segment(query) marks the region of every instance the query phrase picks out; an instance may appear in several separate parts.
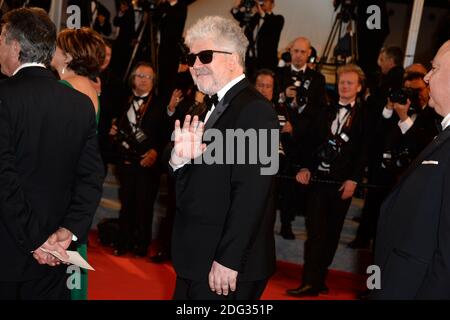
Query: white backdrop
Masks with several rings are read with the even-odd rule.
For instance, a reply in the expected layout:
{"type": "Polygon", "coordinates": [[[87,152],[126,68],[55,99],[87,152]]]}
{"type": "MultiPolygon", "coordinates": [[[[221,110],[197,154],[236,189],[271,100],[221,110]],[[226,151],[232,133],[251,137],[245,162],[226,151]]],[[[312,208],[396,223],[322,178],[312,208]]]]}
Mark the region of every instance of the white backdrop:
{"type": "MultiPolygon", "coordinates": [[[[275,0],[275,4],[274,13],[283,15],[285,19],[285,25],[282,32],[279,45],[279,50],[284,49],[289,43],[293,39],[301,35],[310,38],[312,45],[321,53],[331,29],[334,18],[332,0],[275,0]]],[[[230,12],[235,0],[198,0],[189,6],[188,15],[186,23],[186,29],[200,18],[207,15],[218,15],[232,18],[230,12]]]]}

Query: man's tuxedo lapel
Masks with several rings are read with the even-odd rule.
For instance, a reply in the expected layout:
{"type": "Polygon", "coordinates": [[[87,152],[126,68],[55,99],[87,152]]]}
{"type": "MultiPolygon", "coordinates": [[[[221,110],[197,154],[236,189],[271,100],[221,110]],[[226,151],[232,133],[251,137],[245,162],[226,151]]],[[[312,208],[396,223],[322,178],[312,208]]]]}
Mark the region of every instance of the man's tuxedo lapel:
{"type": "Polygon", "coordinates": [[[218,104],[214,109],[208,120],[205,125],[205,130],[212,128],[229,105],[234,97],[241,91],[248,86],[249,86],[249,81],[245,78],[239,82],[230,89],[223,98],[223,99],[220,100],[218,104]]]}

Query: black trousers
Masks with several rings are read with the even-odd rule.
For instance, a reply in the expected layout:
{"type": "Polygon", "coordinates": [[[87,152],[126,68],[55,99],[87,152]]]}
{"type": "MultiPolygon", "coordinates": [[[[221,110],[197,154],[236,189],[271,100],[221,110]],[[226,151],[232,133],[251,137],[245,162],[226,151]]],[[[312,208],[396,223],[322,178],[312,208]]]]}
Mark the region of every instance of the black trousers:
{"type": "Polygon", "coordinates": [[[167,178],[168,192],[166,208],[166,213],[165,217],[161,219],[158,235],[157,237],[159,245],[159,251],[160,251],[170,256],[171,252],[171,243],[173,226],[176,212],[176,203],[175,180],[168,173],[167,178]]]}
{"type": "Polygon", "coordinates": [[[267,279],[257,281],[239,282],[238,280],[236,291],[232,292],[229,292],[228,296],[218,295],[216,293],[212,292],[207,281],[198,281],[185,279],[177,277],[175,290],[173,298],[175,300],[231,300],[229,301],[238,300],[259,300],[269,280],[267,279]]]}
{"type": "Polygon", "coordinates": [[[336,252],[346,214],[351,203],[351,198],[346,200],[341,200],[341,194],[338,190],[341,186],[329,186],[317,184],[312,184],[307,197],[307,209],[305,217],[305,222],[307,233],[307,239],[304,246],[304,268],[302,285],[310,285],[318,289],[325,284],[328,268],[331,264],[336,252]]]}
{"type": "Polygon", "coordinates": [[[20,282],[0,282],[0,300],[70,300],[71,298],[70,291],[67,285],[68,274],[66,272],[67,268],[66,264],[61,266],[53,267],[50,272],[43,277],[32,280],[20,282]]]}
{"type": "Polygon", "coordinates": [[[121,203],[121,208],[119,218],[120,229],[119,246],[130,249],[134,246],[141,248],[149,248],[152,237],[153,208],[159,186],[160,172],[157,167],[144,168],[137,164],[128,164],[120,163],[117,168],[120,185],[119,192],[119,196],[121,203]]]}
{"type": "Polygon", "coordinates": [[[369,183],[382,186],[386,188],[368,189],[361,215],[361,218],[359,226],[357,230],[356,239],[357,241],[368,242],[375,239],[376,232],[381,205],[388,195],[391,189],[395,185],[396,177],[394,174],[382,169],[377,170],[371,170],[369,177],[369,183]]]}
{"type": "Polygon", "coordinates": [[[276,181],[276,206],[280,211],[280,221],[282,225],[290,226],[292,222],[299,213],[303,215],[305,208],[305,187],[300,184],[294,179],[289,179],[286,177],[295,177],[297,170],[292,164],[291,160],[284,156],[280,156],[280,168],[279,172],[282,177],[278,177],[276,181]]]}

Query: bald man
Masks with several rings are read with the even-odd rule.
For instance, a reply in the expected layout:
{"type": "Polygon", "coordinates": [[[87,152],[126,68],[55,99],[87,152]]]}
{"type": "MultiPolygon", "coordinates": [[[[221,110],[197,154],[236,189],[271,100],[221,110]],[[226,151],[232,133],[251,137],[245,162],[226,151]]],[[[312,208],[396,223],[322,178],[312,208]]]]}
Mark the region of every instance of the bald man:
{"type": "MultiPolygon", "coordinates": [[[[292,137],[295,148],[286,154],[289,163],[294,167],[301,163],[302,152],[311,142],[315,140],[317,129],[315,125],[322,108],[326,103],[325,101],[326,93],[324,76],[318,72],[308,67],[308,59],[312,51],[309,39],[302,37],[298,37],[290,44],[290,52],[292,60],[290,65],[280,69],[278,75],[280,86],[280,91],[285,98],[285,103],[287,107],[289,121],[287,123],[290,130],[286,130],[292,137]]],[[[302,210],[302,203],[303,193],[300,189],[296,191],[298,194],[288,206],[292,210],[280,212],[282,225],[281,224],[280,235],[286,239],[295,239],[291,226],[291,222],[297,213],[302,210]]]]}
{"type": "Polygon", "coordinates": [[[372,299],[450,299],[450,160],[450,41],[447,41],[439,50],[432,63],[433,67],[425,78],[430,87],[430,98],[429,105],[444,118],[442,122],[442,131],[414,161],[385,201],[382,206],[375,247],[375,264],[381,268],[381,289],[373,290],[372,299]]]}

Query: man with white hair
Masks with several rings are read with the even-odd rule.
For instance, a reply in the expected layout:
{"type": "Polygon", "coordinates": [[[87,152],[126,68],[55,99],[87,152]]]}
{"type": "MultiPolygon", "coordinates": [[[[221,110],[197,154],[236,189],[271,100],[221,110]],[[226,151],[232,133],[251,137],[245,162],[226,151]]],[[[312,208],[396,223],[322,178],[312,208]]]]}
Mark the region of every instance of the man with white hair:
{"type": "MultiPolygon", "coordinates": [[[[236,148],[234,153],[227,147],[232,141],[225,135],[231,130],[254,130],[258,132],[278,128],[277,119],[270,102],[257,92],[244,76],[244,61],[248,41],[239,26],[230,20],[219,17],[205,17],[187,31],[186,42],[190,50],[187,60],[191,74],[200,91],[208,95],[208,111],[202,123],[197,117],[186,116],[182,130],[177,119],[175,126],[175,143],[170,162],[175,176],[177,209],[173,231],[172,252],[173,261],[177,276],[174,299],[257,299],[261,296],[269,278],[275,269],[275,257],[273,227],[274,211],[270,201],[274,175],[261,175],[262,164],[259,159],[256,164],[237,164],[236,159],[243,155],[236,148]],[[196,163],[207,147],[202,141],[204,130],[214,129],[221,133],[224,142],[219,148],[223,148],[224,159],[233,158],[233,163],[196,163]]],[[[251,150],[250,143],[245,143],[245,155],[251,150]]],[[[274,152],[277,156],[278,141],[274,152]]]]}
{"type": "Polygon", "coordinates": [[[424,79],[430,85],[430,96],[429,105],[444,118],[442,122],[442,131],[423,151],[413,162],[383,204],[378,225],[377,240],[375,247],[375,264],[381,268],[381,288],[373,292],[372,298],[379,299],[450,299],[450,150],[450,41],[447,41],[439,50],[433,61],[431,70],[424,79]]]}

